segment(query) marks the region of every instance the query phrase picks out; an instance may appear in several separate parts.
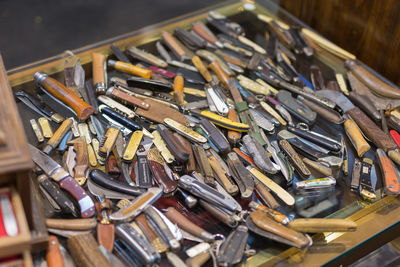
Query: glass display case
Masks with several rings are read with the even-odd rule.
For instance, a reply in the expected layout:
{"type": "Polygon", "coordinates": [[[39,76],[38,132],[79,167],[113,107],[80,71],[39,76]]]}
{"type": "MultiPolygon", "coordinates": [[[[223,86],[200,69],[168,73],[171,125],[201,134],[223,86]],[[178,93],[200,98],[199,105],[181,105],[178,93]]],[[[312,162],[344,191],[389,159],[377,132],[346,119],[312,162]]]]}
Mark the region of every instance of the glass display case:
{"type": "MultiPolygon", "coordinates": [[[[357,223],[358,229],[354,232],[316,234],[312,236],[313,245],[304,251],[274,242],[270,241],[251,233],[249,241],[250,246],[256,249],[256,254],[248,257],[241,264],[245,266],[295,265],[299,266],[334,265],[347,265],[393,239],[399,235],[400,203],[398,198],[390,196],[382,196],[383,193],[379,167],[375,170],[377,181],[377,199],[372,202],[362,200],[359,196],[350,190],[351,175],[354,159],[354,150],[349,140],[344,133],[343,126],[317,119],[313,130],[330,136],[338,141],[343,137],[348,149],[349,174],[345,177],[340,169],[336,170],[334,174],[337,179],[337,184],[333,191],[321,191],[312,196],[296,192],[292,188],[288,189],[296,198],[296,206],[291,208],[283,206],[279,210],[291,217],[313,217],[346,218],[350,219],[357,223]]],[[[252,40],[258,35],[264,35],[267,30],[265,23],[258,19],[257,15],[262,14],[281,23],[302,28],[309,28],[271,1],[247,1],[228,1],[176,18],[110,39],[71,51],[78,56],[86,74],[86,78],[91,78],[91,52],[100,52],[108,56],[113,57],[110,45],[115,44],[123,51],[130,46],[137,46],[157,55],[155,41],[159,39],[161,31],[173,32],[177,26],[187,29],[191,27],[191,23],[200,20],[205,21],[209,11],[217,11],[243,26],[247,37],[252,40]]],[[[58,80],[63,81],[64,60],[63,55],[58,55],[13,69],[7,71],[9,81],[14,91],[23,90],[30,92],[35,92],[39,89],[34,85],[33,76],[38,71],[43,72],[58,80]]],[[[333,54],[325,49],[316,50],[313,57],[303,62],[293,63],[299,66],[304,63],[308,65],[314,64],[319,66],[326,80],[334,79],[336,73],[347,74],[344,65],[344,58],[333,54]]],[[[19,102],[18,105],[20,115],[30,144],[38,143],[29,123],[29,119],[38,116],[19,102]]],[[[212,231],[220,231],[226,234],[231,229],[220,225],[215,221],[207,223],[202,221],[198,222],[212,231]]],[[[55,106],[63,116],[69,116],[71,111],[55,106]]],[[[371,158],[375,159],[375,147],[365,155],[371,158]]],[[[194,210],[198,217],[207,216],[200,210],[194,210]]],[[[374,74],[389,83],[386,79],[369,69],[374,74]]],[[[345,57],[353,56],[344,51],[345,57]]],[[[159,206],[168,205],[168,200],[159,206]]],[[[277,178],[278,182],[283,183],[277,178]]]]}

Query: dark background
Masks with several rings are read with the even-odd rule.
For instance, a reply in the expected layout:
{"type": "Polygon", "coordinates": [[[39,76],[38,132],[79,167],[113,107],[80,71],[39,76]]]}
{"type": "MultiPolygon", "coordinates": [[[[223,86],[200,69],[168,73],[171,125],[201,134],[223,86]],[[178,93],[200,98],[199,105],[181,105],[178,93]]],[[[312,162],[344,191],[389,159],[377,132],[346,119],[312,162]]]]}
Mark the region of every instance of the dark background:
{"type": "MultiPolygon", "coordinates": [[[[217,0],[154,0],[140,1],[116,0],[112,1],[90,0],[82,1],[76,0],[54,1],[46,0],[40,1],[0,0],[0,51],[3,55],[6,67],[8,69],[59,54],[68,49],[74,49],[126,33],[159,22],[222,2],[217,0]]],[[[400,0],[359,0],[355,1],[337,0],[272,0],[280,5],[330,40],[352,53],[365,63],[396,84],[400,86],[400,77],[399,73],[400,59],[399,53],[400,49],[400,0]]]]}
{"type": "Polygon", "coordinates": [[[217,0],[199,0],[195,1],[173,0],[153,0],[139,1],[117,0],[111,1],[89,0],[76,0],[54,1],[49,0],[39,1],[0,0],[0,51],[2,55],[7,69],[9,69],[59,54],[66,50],[71,50],[119,35],[178,16],[221,2],[217,0]]]}

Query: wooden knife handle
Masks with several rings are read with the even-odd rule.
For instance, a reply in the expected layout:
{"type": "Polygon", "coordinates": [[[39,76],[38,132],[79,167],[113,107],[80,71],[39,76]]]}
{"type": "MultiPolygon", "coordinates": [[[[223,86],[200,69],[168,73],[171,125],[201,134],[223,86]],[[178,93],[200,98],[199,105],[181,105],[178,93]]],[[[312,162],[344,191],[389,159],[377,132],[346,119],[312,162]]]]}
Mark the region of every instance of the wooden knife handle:
{"type": "Polygon", "coordinates": [[[344,127],[351,141],[351,142],[355,148],[359,157],[362,157],[366,152],[370,150],[370,146],[364,138],[360,131],[355,122],[349,119],[344,122],[344,127]]]}
{"type": "Polygon", "coordinates": [[[98,243],[104,247],[107,251],[111,252],[113,251],[115,235],[115,228],[114,224],[106,224],[98,223],[96,229],[97,235],[97,239],[98,243]]]}
{"type": "Polygon", "coordinates": [[[161,253],[165,252],[167,249],[160,237],[154,232],[151,228],[145,215],[143,213],[141,214],[135,218],[135,220],[137,224],[144,234],[149,240],[153,245],[158,252],[161,253]]]}
{"type": "Polygon", "coordinates": [[[69,230],[90,230],[95,228],[97,224],[97,222],[95,218],[80,219],[57,219],[49,218],[45,220],[46,226],[46,227],[51,228],[69,230]]]}
{"type": "Polygon", "coordinates": [[[149,166],[154,176],[154,178],[157,183],[158,184],[162,186],[163,188],[164,195],[168,196],[173,194],[177,189],[177,182],[174,180],[170,179],[165,170],[164,165],[164,161],[157,148],[152,148],[147,151],[147,158],[149,166]]]}
{"type": "Polygon", "coordinates": [[[208,83],[212,81],[212,77],[210,72],[209,72],[207,68],[202,61],[198,56],[194,56],[192,59],[192,62],[197,69],[198,69],[200,73],[203,77],[208,83]]]}
{"type": "Polygon", "coordinates": [[[174,136],[173,136],[172,132],[163,125],[159,124],[158,126],[158,130],[162,138],[165,142],[167,146],[167,147],[177,160],[179,162],[186,162],[189,160],[190,154],[186,152],[186,150],[181,144],[176,141],[174,136]]]}
{"type": "Polygon", "coordinates": [[[228,88],[229,86],[229,77],[222,68],[218,62],[214,60],[208,66],[211,70],[215,72],[220,81],[228,88]]]}
{"type": "Polygon", "coordinates": [[[303,248],[308,246],[310,242],[306,236],[301,233],[286,227],[276,222],[269,218],[267,214],[262,211],[258,210],[250,213],[250,217],[254,224],[260,228],[264,230],[279,236],[292,242],[295,243],[298,248],[303,248]]]}
{"type": "Polygon", "coordinates": [[[50,235],[48,241],[49,241],[47,250],[46,254],[46,258],[47,266],[50,267],[64,267],[64,263],[61,252],[59,242],[57,237],[53,235],[50,235]]]}
{"type": "Polygon", "coordinates": [[[186,260],[186,264],[190,267],[200,267],[207,262],[210,258],[210,254],[209,252],[205,252],[193,257],[186,260]]]}
{"type": "Polygon", "coordinates": [[[384,183],[385,193],[387,194],[396,196],[400,194],[400,185],[398,171],[396,167],[393,163],[387,156],[385,152],[381,149],[379,147],[376,151],[376,153],[379,165],[381,170],[383,183],[384,183]]]}
{"type": "Polygon", "coordinates": [[[319,105],[309,100],[299,97],[303,103],[320,116],[325,119],[336,124],[340,124],[343,122],[343,118],[341,117],[339,113],[335,112],[336,111],[326,109],[319,105]]]}
{"type": "Polygon", "coordinates": [[[122,72],[149,79],[151,78],[152,71],[148,69],[141,68],[131,64],[124,62],[120,61],[108,60],[108,65],[113,67],[118,70],[122,72]]]}
{"type": "Polygon", "coordinates": [[[226,173],[224,169],[221,166],[218,161],[213,155],[209,155],[208,157],[208,161],[210,165],[222,183],[224,188],[226,189],[229,194],[234,195],[238,193],[238,187],[230,182],[226,175],[226,173]]]}
{"type": "Polygon", "coordinates": [[[192,222],[179,212],[173,207],[169,207],[165,213],[166,217],[172,221],[172,222],[177,224],[180,228],[194,235],[194,236],[202,238],[208,241],[210,241],[214,239],[212,234],[209,233],[205,230],[192,222]]]}
{"type": "Polygon", "coordinates": [[[76,154],[75,158],[74,175],[74,179],[78,181],[79,182],[78,183],[82,185],[86,181],[87,173],[89,166],[89,160],[87,147],[86,142],[76,142],[78,143],[74,143],[74,150],[76,154]],[[82,181],[82,183],[80,182],[79,181],[82,181]]]}
{"type": "Polygon", "coordinates": [[[192,30],[197,34],[207,41],[208,42],[212,44],[215,44],[218,40],[214,38],[214,37],[207,33],[205,29],[199,24],[198,23],[194,23],[192,27],[192,30]]]}
{"type": "MultiPolygon", "coordinates": [[[[227,137],[229,141],[231,144],[235,144],[239,141],[241,137],[241,133],[236,131],[230,130],[228,130],[227,135],[227,137]]],[[[239,119],[236,110],[232,108],[233,109],[229,109],[229,111],[227,115],[228,119],[235,122],[239,122],[239,119]]]]}
{"type": "Polygon", "coordinates": [[[35,75],[35,81],[40,85],[48,92],[56,98],[61,101],[65,104],[73,109],[76,113],[79,120],[83,121],[87,119],[95,111],[94,107],[88,104],[78,97],[69,89],[65,86],[53,78],[49,77],[45,74],[37,72],[35,75]]]}
{"type": "Polygon", "coordinates": [[[347,111],[347,112],[360,128],[363,133],[378,147],[383,149],[386,152],[393,149],[396,149],[397,146],[393,139],[386,134],[363,112],[357,107],[347,111]]]}
{"type": "Polygon", "coordinates": [[[294,230],[301,232],[311,233],[334,232],[345,232],[356,231],[358,225],[353,221],[346,219],[336,219],[314,218],[306,218],[304,219],[295,219],[291,221],[288,225],[288,227],[294,230]]]}
{"type": "Polygon", "coordinates": [[[143,100],[136,97],[128,94],[124,92],[113,87],[111,87],[108,91],[107,89],[107,94],[122,100],[127,102],[128,104],[132,105],[137,106],[145,110],[148,110],[150,106],[150,105],[143,100]]]}
{"type": "Polygon", "coordinates": [[[105,66],[106,56],[100,53],[94,52],[96,53],[92,53],[92,58],[93,86],[95,86],[95,88],[97,84],[102,83],[105,85],[106,81],[105,74],[105,66]]]}
{"type": "Polygon", "coordinates": [[[71,127],[73,123],[73,119],[71,118],[69,118],[63,121],[63,122],[53,135],[48,141],[46,145],[43,149],[43,152],[47,154],[50,154],[53,149],[56,148],[63,138],[71,128],[71,127]]]}
{"type": "Polygon", "coordinates": [[[87,233],[89,234],[85,234],[77,235],[73,236],[68,239],[67,244],[69,250],[77,266],[84,267],[102,266],[103,267],[112,267],[111,263],[107,259],[103,254],[98,246],[96,241],[91,233],[87,233]]]}
{"type": "Polygon", "coordinates": [[[169,47],[174,50],[175,53],[180,57],[179,60],[183,57],[185,56],[185,52],[183,49],[176,40],[170,33],[164,31],[161,33],[161,37],[168,46],[169,47]]]}
{"type": "Polygon", "coordinates": [[[180,143],[185,149],[189,156],[188,162],[186,164],[186,169],[187,173],[190,173],[196,170],[196,164],[192,148],[191,143],[185,138],[179,134],[175,132],[173,135],[176,139],[176,141],[180,143]]]}
{"type": "Polygon", "coordinates": [[[175,76],[174,81],[173,90],[174,94],[174,98],[178,105],[183,105],[184,103],[184,95],[183,91],[184,87],[184,81],[183,76],[178,74],[178,75],[175,76]]]}
{"type": "Polygon", "coordinates": [[[381,80],[355,61],[353,60],[346,60],[345,65],[361,82],[367,86],[376,93],[382,96],[390,98],[394,98],[399,99],[400,97],[400,90],[389,85],[381,80]]]}
{"type": "Polygon", "coordinates": [[[263,199],[265,203],[268,207],[272,209],[276,209],[280,207],[280,205],[273,196],[268,190],[265,185],[261,183],[257,180],[255,178],[255,188],[257,192],[263,199]]]}
{"type": "Polygon", "coordinates": [[[80,207],[81,215],[82,218],[86,218],[94,216],[95,210],[94,204],[92,200],[86,193],[83,189],[71,176],[67,176],[67,177],[62,179],[59,183],[60,187],[65,190],[69,192],[78,203],[80,207]]]}

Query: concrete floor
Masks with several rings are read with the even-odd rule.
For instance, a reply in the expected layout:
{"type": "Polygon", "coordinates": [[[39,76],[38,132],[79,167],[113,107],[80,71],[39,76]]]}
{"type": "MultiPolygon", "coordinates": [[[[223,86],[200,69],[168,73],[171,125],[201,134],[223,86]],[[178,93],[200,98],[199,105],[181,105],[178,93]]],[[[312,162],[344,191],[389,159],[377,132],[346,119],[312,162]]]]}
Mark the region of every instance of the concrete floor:
{"type": "Polygon", "coordinates": [[[2,55],[7,69],[22,65],[61,53],[66,50],[77,48],[100,41],[184,14],[221,2],[217,0],[207,0],[195,1],[173,0],[164,1],[160,0],[135,1],[121,0],[108,1],[100,0],[91,0],[81,1],[77,0],[55,1],[47,0],[39,1],[3,0],[0,3],[0,51],[2,55]]]}

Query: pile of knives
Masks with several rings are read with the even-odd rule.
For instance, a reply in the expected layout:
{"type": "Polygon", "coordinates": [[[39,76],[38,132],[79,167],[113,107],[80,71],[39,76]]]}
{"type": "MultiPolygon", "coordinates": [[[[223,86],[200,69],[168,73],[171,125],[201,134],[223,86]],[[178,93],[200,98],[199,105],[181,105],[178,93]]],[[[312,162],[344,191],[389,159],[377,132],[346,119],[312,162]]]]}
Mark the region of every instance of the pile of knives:
{"type": "Polygon", "coordinates": [[[273,246],[276,242],[306,250],[313,243],[308,233],[356,231],[357,224],[349,220],[316,218],[337,204],[328,195],[335,195],[340,179],[346,190],[353,190],[363,201],[375,201],[377,180],[373,150],[376,146],[375,160],[381,169],[382,194],[397,196],[400,192],[398,164],[400,157],[397,145],[400,114],[395,108],[400,97],[400,90],[384,82],[356,60],[343,58],[343,51],[307,30],[262,15],[258,16],[256,29],[263,29],[250,39],[241,25],[217,12],[210,12],[205,21],[198,21],[184,28],[178,27],[171,32],[162,31],[158,40],[146,51],[134,46],[124,47],[125,53],[115,45],[110,46],[113,53],[109,57],[97,52],[92,53],[92,79],[85,81],[85,74],[78,57],[70,52],[65,53],[64,83],[43,73],[37,72],[33,78],[41,93],[36,96],[20,90],[15,94],[16,98],[41,115],[38,121],[29,120],[38,141],[29,147],[37,167],[34,171],[44,200],[51,204],[53,217],[45,219],[48,231],[52,234],[46,258],[49,266],[57,256],[66,265],[94,266],[135,266],[165,264],[176,266],[200,266],[204,264],[228,266],[241,262],[256,252],[248,235],[262,237],[273,246]],[[316,52],[329,54],[339,60],[349,72],[339,73],[315,59],[316,52]],[[355,154],[354,164],[350,160],[349,154],[355,154]],[[345,180],[351,172],[350,185],[345,180]],[[211,224],[218,224],[221,228],[213,228],[211,224]],[[63,238],[59,244],[56,236],[63,238]],[[67,118],[62,114],[74,114],[67,118]]]}

